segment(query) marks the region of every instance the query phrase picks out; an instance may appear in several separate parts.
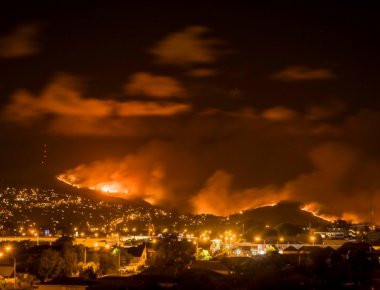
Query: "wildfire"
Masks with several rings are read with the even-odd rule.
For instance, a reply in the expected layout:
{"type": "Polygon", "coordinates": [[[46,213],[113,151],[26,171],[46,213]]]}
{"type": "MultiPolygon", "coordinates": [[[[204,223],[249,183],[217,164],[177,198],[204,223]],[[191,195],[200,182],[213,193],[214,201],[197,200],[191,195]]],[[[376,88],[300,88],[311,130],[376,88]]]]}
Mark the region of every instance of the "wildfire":
{"type": "Polygon", "coordinates": [[[306,204],[300,209],[310,213],[317,217],[325,220],[329,222],[332,222],[338,219],[338,217],[336,216],[324,214],[320,213],[320,206],[314,203],[308,203],[310,204],[306,204]]]}
{"type": "Polygon", "coordinates": [[[102,192],[111,194],[114,193],[122,193],[127,194],[129,193],[129,189],[123,188],[125,186],[123,186],[118,183],[112,183],[106,184],[102,183],[94,186],[90,187],[91,190],[101,191],[102,192]]]}
{"type": "Polygon", "coordinates": [[[80,188],[80,186],[75,183],[75,179],[76,180],[74,176],[67,175],[65,174],[61,174],[56,177],[59,181],[63,182],[71,186],[78,188],[80,188]]]}
{"type": "Polygon", "coordinates": [[[77,188],[81,188],[86,187],[92,190],[108,194],[126,194],[130,193],[130,189],[126,187],[126,185],[118,182],[100,183],[90,186],[82,186],[75,176],[66,174],[62,174],[58,176],[57,175],[57,179],[69,185],[77,188]]]}

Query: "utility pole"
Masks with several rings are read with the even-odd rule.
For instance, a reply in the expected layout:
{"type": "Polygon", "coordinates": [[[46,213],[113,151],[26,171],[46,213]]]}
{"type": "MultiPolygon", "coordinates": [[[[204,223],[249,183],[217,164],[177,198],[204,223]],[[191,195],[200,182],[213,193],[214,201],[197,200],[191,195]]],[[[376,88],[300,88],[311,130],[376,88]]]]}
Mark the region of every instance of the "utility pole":
{"type": "Polygon", "coordinates": [[[16,272],[16,258],[15,255],[13,259],[14,261],[14,289],[16,289],[16,281],[17,277],[16,272]]]}
{"type": "Polygon", "coordinates": [[[87,252],[85,244],[84,246],[84,265],[86,265],[87,259],[87,252]]]}
{"type": "Polygon", "coordinates": [[[199,244],[199,239],[200,238],[196,237],[196,260],[198,260],[199,245],[198,242],[199,244]]]}
{"type": "Polygon", "coordinates": [[[121,277],[121,249],[119,246],[118,251],[119,249],[118,253],[119,251],[118,260],[118,264],[119,274],[121,277]]]}
{"type": "Polygon", "coordinates": [[[375,229],[374,214],[375,214],[374,209],[373,203],[371,207],[371,213],[370,211],[371,216],[370,223],[370,229],[373,230],[375,229]]]}

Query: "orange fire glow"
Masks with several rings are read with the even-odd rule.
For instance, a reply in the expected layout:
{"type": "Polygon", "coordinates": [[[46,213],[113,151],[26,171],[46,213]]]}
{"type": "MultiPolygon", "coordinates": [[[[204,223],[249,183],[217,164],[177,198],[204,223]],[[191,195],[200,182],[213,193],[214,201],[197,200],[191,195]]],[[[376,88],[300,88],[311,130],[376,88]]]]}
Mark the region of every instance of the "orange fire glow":
{"type": "MultiPolygon", "coordinates": [[[[140,198],[152,204],[165,205],[169,198],[173,198],[173,194],[170,194],[170,188],[164,182],[165,171],[156,166],[152,166],[150,162],[142,163],[137,163],[134,158],[129,157],[122,163],[111,161],[86,165],[81,165],[58,176],[57,179],[76,188],[87,188],[101,193],[127,199],[140,198]],[[137,165],[132,170],[131,164],[137,165]]],[[[231,183],[232,177],[226,173],[222,172],[217,172],[208,181],[204,187],[191,198],[190,202],[193,207],[193,212],[199,214],[207,213],[224,216],[250,209],[265,206],[274,205],[281,201],[290,200],[296,200],[289,192],[279,190],[273,187],[263,188],[252,188],[241,191],[235,191],[231,190],[231,183]],[[226,204],[231,205],[226,208],[226,204]]],[[[354,222],[360,221],[359,217],[353,213],[349,212],[345,212],[336,216],[325,213],[323,205],[316,202],[310,202],[303,205],[301,209],[329,222],[332,222],[338,219],[343,219],[354,222]]]]}
{"type": "Polygon", "coordinates": [[[358,215],[349,212],[345,212],[340,216],[331,215],[322,213],[320,212],[322,207],[322,206],[317,203],[309,203],[304,205],[301,209],[308,212],[312,213],[315,216],[323,219],[330,222],[337,221],[335,220],[342,219],[351,222],[355,223],[359,223],[361,220],[358,215]]]}
{"type": "Polygon", "coordinates": [[[92,190],[108,194],[117,194],[117,195],[130,193],[130,189],[125,186],[127,185],[118,182],[100,183],[94,184],[96,185],[86,186],[82,186],[76,179],[73,175],[68,175],[62,174],[58,176],[57,175],[57,179],[65,183],[77,188],[88,188],[92,190]]]}
{"type": "Polygon", "coordinates": [[[106,193],[123,193],[128,194],[129,192],[130,191],[126,188],[122,188],[124,187],[118,183],[110,183],[108,184],[98,184],[94,186],[90,187],[90,189],[100,191],[106,193]]]}
{"type": "Polygon", "coordinates": [[[321,208],[318,204],[314,203],[308,203],[310,204],[306,204],[300,209],[310,213],[317,217],[325,220],[329,222],[332,222],[338,219],[340,219],[336,216],[330,215],[320,213],[320,208],[321,208]]]}
{"type": "Polygon", "coordinates": [[[57,179],[71,186],[78,188],[85,188],[93,190],[100,193],[128,199],[143,199],[155,205],[164,194],[164,190],[161,184],[161,179],[164,173],[161,169],[156,166],[149,168],[150,164],[140,163],[130,156],[122,163],[110,160],[106,162],[97,162],[87,165],[80,165],[57,176],[57,179]]]}

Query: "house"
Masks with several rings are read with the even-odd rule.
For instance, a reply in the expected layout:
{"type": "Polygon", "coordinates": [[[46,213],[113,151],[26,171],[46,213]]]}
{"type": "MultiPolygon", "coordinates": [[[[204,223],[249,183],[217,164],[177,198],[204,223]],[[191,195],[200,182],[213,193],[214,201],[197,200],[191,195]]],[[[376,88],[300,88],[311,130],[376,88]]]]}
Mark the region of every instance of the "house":
{"type": "Polygon", "coordinates": [[[189,265],[188,268],[188,269],[193,270],[207,270],[223,275],[228,275],[230,274],[230,270],[219,261],[195,261],[189,265]]]}
{"type": "Polygon", "coordinates": [[[380,231],[371,231],[373,232],[369,232],[367,235],[367,239],[371,242],[373,243],[376,242],[380,242],[380,231]]]}
{"type": "Polygon", "coordinates": [[[123,272],[136,272],[143,268],[146,264],[147,260],[147,248],[145,243],[138,246],[132,247],[127,248],[127,253],[132,257],[128,265],[124,266],[121,270],[123,272]]]}
{"type": "Polygon", "coordinates": [[[317,246],[303,246],[299,249],[299,253],[302,254],[310,254],[312,252],[317,249],[321,249],[321,247],[317,246]]]}
{"type": "Polygon", "coordinates": [[[90,288],[90,287],[95,285],[98,283],[95,281],[90,281],[81,279],[83,278],[73,277],[59,277],[47,282],[38,284],[34,286],[35,289],[44,290],[82,290],[90,288]]]}
{"type": "Polygon", "coordinates": [[[88,289],[88,286],[86,285],[77,285],[53,284],[40,284],[35,286],[35,289],[42,290],[81,290],[88,289]]]}
{"type": "Polygon", "coordinates": [[[293,246],[289,246],[283,250],[283,254],[298,254],[298,250],[293,246]]]}
{"type": "Polygon", "coordinates": [[[252,248],[249,246],[238,246],[240,247],[235,247],[231,252],[230,256],[241,256],[248,257],[252,256],[252,248]]]}
{"type": "Polygon", "coordinates": [[[178,269],[175,267],[154,266],[147,269],[146,269],[134,277],[135,280],[141,279],[143,281],[151,285],[156,285],[160,288],[171,288],[175,287],[178,283],[178,269]]]}
{"type": "MultiPolygon", "coordinates": [[[[14,270],[13,266],[0,265],[0,283],[4,285],[6,287],[13,287],[15,283],[15,279],[13,275],[14,271],[14,270]]],[[[0,287],[2,290],[1,286],[0,287]]]]}
{"type": "Polygon", "coordinates": [[[8,278],[13,277],[14,268],[13,266],[9,266],[1,265],[0,268],[0,279],[8,278]]]}

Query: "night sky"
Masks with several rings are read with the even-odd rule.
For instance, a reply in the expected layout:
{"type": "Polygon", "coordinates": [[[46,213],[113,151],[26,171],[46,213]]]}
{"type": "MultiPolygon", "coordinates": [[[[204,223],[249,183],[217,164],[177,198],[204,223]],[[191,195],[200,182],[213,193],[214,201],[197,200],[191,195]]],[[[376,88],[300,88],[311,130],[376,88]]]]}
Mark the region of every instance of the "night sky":
{"type": "Polygon", "coordinates": [[[117,191],[121,196],[142,198],[153,203],[180,210],[223,215],[284,200],[300,201],[323,214],[359,221],[369,221],[371,206],[380,212],[380,101],[378,91],[380,37],[379,10],[369,1],[310,1],[268,2],[264,5],[251,4],[247,1],[233,1],[228,5],[217,2],[196,2],[139,1],[133,4],[127,1],[51,1],[4,1],[0,9],[0,185],[53,186],[57,176],[78,187],[117,191]]]}

